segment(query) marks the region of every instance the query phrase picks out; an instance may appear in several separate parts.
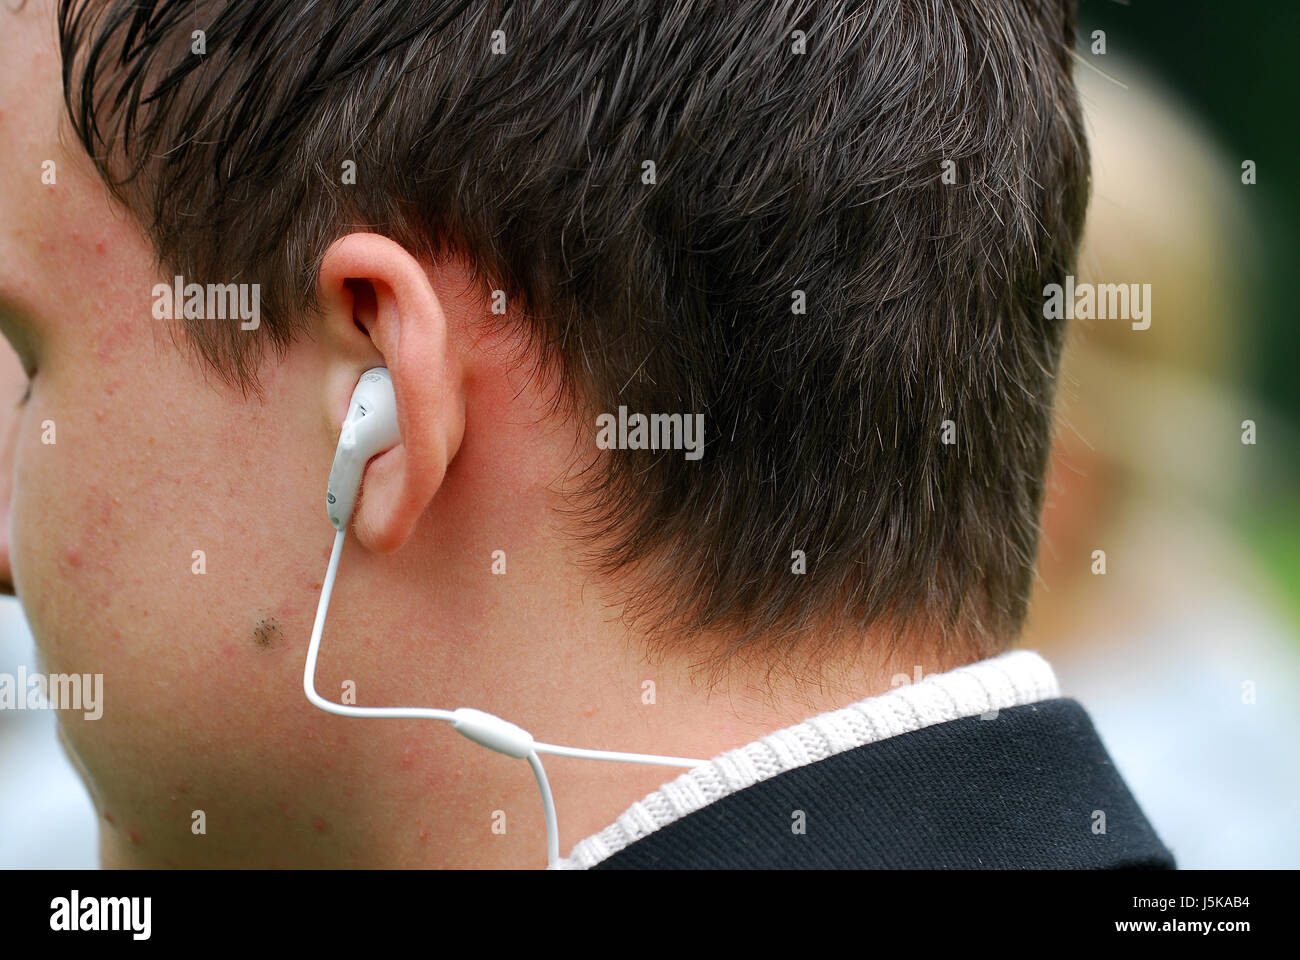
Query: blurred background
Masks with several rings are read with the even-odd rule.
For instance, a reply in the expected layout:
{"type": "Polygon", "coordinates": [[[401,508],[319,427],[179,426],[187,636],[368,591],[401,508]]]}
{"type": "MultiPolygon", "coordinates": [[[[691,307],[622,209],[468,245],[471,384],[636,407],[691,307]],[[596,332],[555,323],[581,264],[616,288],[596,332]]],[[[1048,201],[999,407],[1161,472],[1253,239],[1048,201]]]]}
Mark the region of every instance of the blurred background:
{"type": "Polygon", "coordinates": [[[1135,795],[1183,868],[1300,866],[1300,483],[1300,342],[1294,285],[1300,252],[1293,52],[1300,19],[1292,2],[1223,4],[1202,0],[1172,4],[1081,0],[1078,73],[1093,153],[1094,190],[1078,279],[1102,283],[1151,283],[1151,327],[1140,332],[1122,320],[1075,321],[1063,366],[1055,455],[1049,479],[1036,593],[1023,646],[1039,649],[1056,668],[1064,693],[1084,702],[1135,795]],[[1254,161],[1257,183],[1242,183],[1244,162],[1254,161]],[[1096,550],[1105,551],[1106,574],[1093,573],[1096,550]],[[1241,442],[1247,419],[1255,425],[1255,444],[1241,442]]]}
{"type": "MultiPolygon", "coordinates": [[[[1300,146],[1296,141],[1293,48],[1300,33],[1300,14],[1290,1],[1230,4],[1201,0],[1173,4],[1080,0],[1077,76],[1086,111],[1093,157],[1093,195],[1079,281],[1151,284],[1151,328],[1134,331],[1127,320],[1073,321],[1061,379],[1057,441],[1049,481],[1035,598],[1022,646],[1042,652],[1056,668],[1064,694],[1084,702],[1127,782],[1182,868],[1300,867],[1300,500],[1300,332],[1293,286],[1300,257],[1300,146]],[[1242,183],[1244,162],[1254,161],[1257,183],[1242,183]],[[1241,442],[1246,420],[1254,422],[1255,444],[1241,442]],[[1105,574],[1094,572],[1098,550],[1105,552],[1105,574]]],[[[97,867],[95,810],[57,740],[52,712],[3,710],[0,714],[0,867],[97,867]]],[[[0,598],[0,674],[39,668],[20,609],[0,598]]]]}

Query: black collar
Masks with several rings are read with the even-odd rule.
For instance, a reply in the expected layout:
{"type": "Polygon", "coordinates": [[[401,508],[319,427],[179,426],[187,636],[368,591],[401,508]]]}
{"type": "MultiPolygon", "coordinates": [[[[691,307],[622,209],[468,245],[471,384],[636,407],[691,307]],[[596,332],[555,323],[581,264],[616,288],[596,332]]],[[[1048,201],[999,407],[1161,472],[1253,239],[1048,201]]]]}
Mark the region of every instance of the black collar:
{"type": "Polygon", "coordinates": [[[719,869],[870,869],[1001,868],[1173,869],[1175,864],[1121,778],[1085,710],[1072,699],[1053,699],[1000,710],[995,719],[967,718],[938,724],[852,749],[778,775],[720,799],[661,828],[596,864],[593,869],[682,868],[719,869]]]}

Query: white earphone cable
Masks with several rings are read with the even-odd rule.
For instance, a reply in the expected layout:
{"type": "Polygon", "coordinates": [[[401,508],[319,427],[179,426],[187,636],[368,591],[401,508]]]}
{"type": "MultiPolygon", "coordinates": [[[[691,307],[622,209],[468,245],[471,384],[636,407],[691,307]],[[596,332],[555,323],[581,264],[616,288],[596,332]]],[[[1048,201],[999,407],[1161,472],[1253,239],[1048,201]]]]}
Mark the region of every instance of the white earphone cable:
{"type": "Polygon", "coordinates": [[[546,822],[548,862],[553,865],[559,858],[558,826],[553,796],[539,754],[657,765],[692,767],[704,765],[707,761],[687,758],[576,748],[536,742],[526,731],[495,716],[469,708],[454,710],[414,707],[363,707],[338,703],[325,699],[316,691],[314,680],[321,639],[346,535],[346,526],[336,533],[310,639],[304,671],[303,686],[307,699],[315,706],[329,713],[347,717],[436,719],[452,723],[455,729],[476,743],[510,756],[527,759],[534,773],[541,793],[546,822]]]}
{"type": "Polygon", "coordinates": [[[527,758],[532,768],[539,786],[542,798],[547,832],[547,853],[549,865],[553,865],[559,860],[558,826],[556,812],[553,797],[545,771],[537,752],[533,751],[528,754],[527,758]]]}

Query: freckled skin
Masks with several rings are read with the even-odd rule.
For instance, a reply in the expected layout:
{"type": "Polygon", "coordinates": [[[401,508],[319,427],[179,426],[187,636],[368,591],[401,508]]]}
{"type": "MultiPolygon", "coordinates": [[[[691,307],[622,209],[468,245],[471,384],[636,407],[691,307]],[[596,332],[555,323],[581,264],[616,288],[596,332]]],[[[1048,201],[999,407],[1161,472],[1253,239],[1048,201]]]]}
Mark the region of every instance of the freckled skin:
{"type": "MultiPolygon", "coordinates": [[[[64,739],[92,784],[103,815],[104,864],[261,865],[258,847],[277,847],[287,863],[350,862],[362,854],[360,846],[319,855],[321,835],[306,821],[281,845],[284,818],[276,801],[312,790],[335,741],[329,735],[312,742],[306,733],[335,730],[340,722],[313,709],[301,695],[301,659],[310,625],[302,612],[315,602],[303,586],[289,589],[299,613],[284,618],[285,585],[319,582],[330,535],[320,492],[329,461],[307,451],[332,430],[319,399],[289,390],[273,410],[213,385],[171,342],[171,332],[149,315],[153,258],[143,234],[113,206],[85,161],[59,147],[56,120],[61,115],[57,52],[52,46],[48,4],[31,3],[19,15],[0,10],[0,103],[32,102],[32,114],[19,123],[9,111],[0,122],[0,292],[40,324],[42,362],[16,435],[12,543],[17,588],[49,672],[104,672],[105,716],[94,722],[72,713],[60,717],[64,739]],[[213,823],[244,825],[194,843],[188,819],[173,812],[181,780],[213,823]],[[34,190],[23,170],[50,155],[58,161],[58,191],[34,190]],[[42,445],[40,423],[49,418],[57,423],[57,444],[42,445]],[[191,573],[191,551],[206,550],[207,573],[191,573]],[[252,643],[259,610],[277,610],[252,643]],[[268,670],[266,653],[292,649],[268,670]],[[285,437],[303,438],[301,455],[285,437]]],[[[318,803],[325,821],[346,820],[353,802],[345,793],[323,790],[318,803]]],[[[352,671],[375,690],[379,673],[363,663],[352,671]]],[[[350,620],[342,608],[336,623],[346,631],[350,620]]],[[[296,375],[324,378],[306,365],[296,375]]]]}

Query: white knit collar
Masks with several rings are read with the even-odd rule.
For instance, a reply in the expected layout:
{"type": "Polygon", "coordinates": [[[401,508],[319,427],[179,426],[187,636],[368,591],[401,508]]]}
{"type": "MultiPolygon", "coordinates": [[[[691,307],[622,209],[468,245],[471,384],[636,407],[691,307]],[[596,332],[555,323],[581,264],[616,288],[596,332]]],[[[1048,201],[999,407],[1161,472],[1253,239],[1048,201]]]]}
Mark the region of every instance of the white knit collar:
{"type": "Polygon", "coordinates": [[[708,764],[690,770],[628,808],[613,824],[576,844],[568,858],[560,859],[551,869],[587,869],[647,835],[726,796],[787,771],[860,746],[949,721],[979,715],[994,719],[997,711],[1059,697],[1058,683],[1050,665],[1034,651],[1014,651],[901,686],[835,711],[826,712],[718,756],[708,764]]]}

